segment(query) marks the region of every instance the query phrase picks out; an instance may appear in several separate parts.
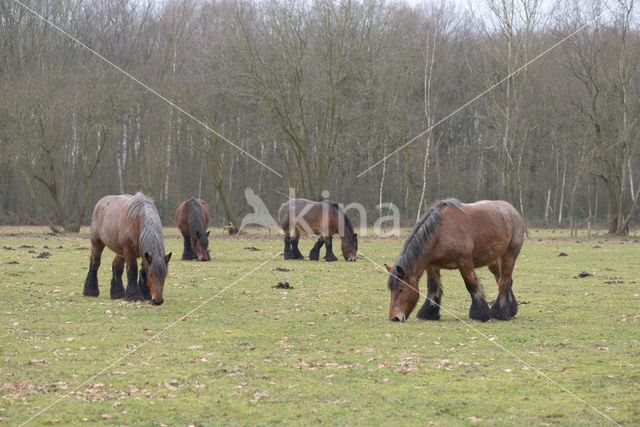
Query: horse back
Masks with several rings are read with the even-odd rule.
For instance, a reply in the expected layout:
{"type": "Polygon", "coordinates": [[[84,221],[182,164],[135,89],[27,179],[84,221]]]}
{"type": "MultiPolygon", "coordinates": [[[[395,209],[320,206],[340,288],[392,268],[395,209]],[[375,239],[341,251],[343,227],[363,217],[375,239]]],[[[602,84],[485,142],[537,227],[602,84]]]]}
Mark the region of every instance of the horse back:
{"type": "Polygon", "coordinates": [[[100,242],[119,255],[123,256],[126,248],[134,247],[137,251],[138,242],[136,237],[140,231],[135,229],[141,225],[135,223],[133,228],[128,224],[127,215],[127,210],[128,204],[132,196],[130,195],[111,195],[101,198],[96,204],[92,216],[92,220],[90,232],[90,239],[93,245],[100,243],[100,242]]]}
{"type": "Polygon", "coordinates": [[[329,202],[316,202],[305,199],[298,198],[289,200],[281,205],[278,211],[278,222],[285,232],[291,227],[289,213],[290,209],[297,223],[292,225],[300,231],[305,232],[309,231],[300,222],[302,219],[314,234],[335,234],[338,230],[338,210],[329,202]],[[329,216],[328,220],[324,219],[325,211],[329,216]],[[324,230],[328,226],[329,230],[324,230]]]}
{"type": "Polygon", "coordinates": [[[181,203],[176,210],[175,216],[176,226],[183,235],[188,237],[190,232],[189,227],[188,214],[191,202],[197,202],[198,211],[202,218],[205,231],[208,227],[210,218],[209,215],[209,211],[207,202],[198,198],[198,199],[192,197],[181,203]]]}
{"type": "Polygon", "coordinates": [[[446,264],[443,268],[457,268],[460,259],[472,258],[475,267],[485,266],[494,263],[507,254],[517,258],[524,239],[525,224],[519,212],[506,201],[482,201],[474,203],[461,205],[460,209],[453,207],[446,207],[442,214],[441,222],[439,226],[433,249],[429,252],[440,255],[439,263],[446,264]]]}

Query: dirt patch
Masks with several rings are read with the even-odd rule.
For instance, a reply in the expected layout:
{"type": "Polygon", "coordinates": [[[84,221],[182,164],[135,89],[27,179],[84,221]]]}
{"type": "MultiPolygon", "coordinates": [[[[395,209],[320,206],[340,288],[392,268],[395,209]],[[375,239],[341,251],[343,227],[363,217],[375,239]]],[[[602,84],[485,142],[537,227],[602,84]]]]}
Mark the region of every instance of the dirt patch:
{"type": "Polygon", "coordinates": [[[567,253],[563,252],[559,252],[557,256],[560,257],[567,257],[568,255],[567,253]]]}
{"type": "Polygon", "coordinates": [[[288,272],[292,271],[292,270],[285,268],[280,267],[276,267],[274,270],[274,271],[281,272],[288,272]]]}
{"type": "Polygon", "coordinates": [[[592,274],[585,271],[578,273],[576,277],[575,275],[575,278],[584,278],[593,276],[592,274]]]}
{"type": "Polygon", "coordinates": [[[45,252],[42,252],[35,257],[38,259],[48,259],[51,255],[52,254],[47,251],[43,251],[45,252]]]}
{"type": "Polygon", "coordinates": [[[249,247],[244,247],[245,250],[254,251],[260,251],[260,249],[255,247],[256,246],[247,246],[249,247]]]}

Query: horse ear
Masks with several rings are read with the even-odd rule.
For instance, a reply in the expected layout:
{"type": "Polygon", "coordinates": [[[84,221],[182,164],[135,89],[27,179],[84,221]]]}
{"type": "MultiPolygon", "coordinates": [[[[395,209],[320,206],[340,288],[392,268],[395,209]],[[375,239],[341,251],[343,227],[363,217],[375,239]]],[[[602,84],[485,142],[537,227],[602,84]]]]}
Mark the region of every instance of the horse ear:
{"type": "Polygon", "coordinates": [[[399,279],[404,280],[406,277],[405,271],[400,266],[396,266],[396,271],[397,271],[396,275],[399,279]]]}
{"type": "Polygon", "coordinates": [[[144,255],[144,257],[148,265],[149,263],[149,266],[152,262],[152,258],[151,255],[147,252],[145,252],[144,255]]]}
{"type": "Polygon", "coordinates": [[[172,254],[172,252],[171,252],[164,257],[166,265],[167,264],[168,264],[171,258],[172,254]]]}
{"type": "Polygon", "coordinates": [[[391,267],[385,263],[384,265],[387,271],[390,272],[391,272],[391,267]]]}
{"type": "Polygon", "coordinates": [[[210,233],[210,230],[206,232],[206,236],[209,237],[210,233]]]}

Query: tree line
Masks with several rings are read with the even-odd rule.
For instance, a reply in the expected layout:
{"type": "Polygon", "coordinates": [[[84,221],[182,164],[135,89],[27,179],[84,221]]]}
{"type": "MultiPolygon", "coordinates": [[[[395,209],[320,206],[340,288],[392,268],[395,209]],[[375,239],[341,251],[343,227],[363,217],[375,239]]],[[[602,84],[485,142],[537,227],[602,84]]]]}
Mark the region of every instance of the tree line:
{"type": "Polygon", "coordinates": [[[359,202],[375,213],[381,203],[392,202],[400,208],[405,224],[412,224],[430,202],[443,197],[508,200],[533,224],[582,226],[600,221],[611,233],[626,234],[638,210],[640,157],[638,146],[640,107],[640,8],[634,0],[561,0],[550,10],[543,0],[488,0],[465,9],[446,2],[424,2],[416,5],[378,0],[55,0],[28,1],[0,0],[0,223],[47,223],[55,230],[76,231],[90,220],[92,205],[104,194],[143,192],[155,199],[164,223],[172,223],[174,208],[191,194],[208,200],[216,225],[234,223],[251,210],[244,199],[244,188],[252,188],[274,213],[293,187],[297,195],[319,200],[323,194],[343,203],[359,202]]]}

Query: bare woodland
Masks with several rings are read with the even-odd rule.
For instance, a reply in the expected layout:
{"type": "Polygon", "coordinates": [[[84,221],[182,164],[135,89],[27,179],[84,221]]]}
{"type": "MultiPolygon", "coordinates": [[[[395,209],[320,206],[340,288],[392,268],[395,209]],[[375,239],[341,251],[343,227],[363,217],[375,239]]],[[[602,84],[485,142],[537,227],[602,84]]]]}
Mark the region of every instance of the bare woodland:
{"type": "Polygon", "coordinates": [[[334,201],[362,203],[373,213],[382,201],[398,205],[406,223],[410,225],[431,201],[452,196],[466,202],[482,199],[508,199],[532,224],[583,227],[597,222],[613,234],[625,235],[639,218],[640,176],[639,130],[640,104],[640,6],[632,0],[561,0],[551,9],[541,0],[488,0],[468,8],[428,0],[413,7],[402,2],[331,0],[47,0],[22,2],[52,23],[45,22],[13,0],[0,0],[0,224],[48,224],[55,230],[76,231],[89,220],[94,203],[103,195],[141,191],[155,199],[164,223],[172,225],[174,208],[191,194],[209,201],[214,226],[234,222],[250,211],[243,193],[250,186],[274,213],[293,187],[297,195],[319,200],[324,189],[334,201]],[[277,175],[219,137],[219,133],[284,176],[277,175]],[[359,174],[418,135],[414,142],[358,178],[359,174]],[[470,105],[447,117],[470,100],[470,105]]]}

